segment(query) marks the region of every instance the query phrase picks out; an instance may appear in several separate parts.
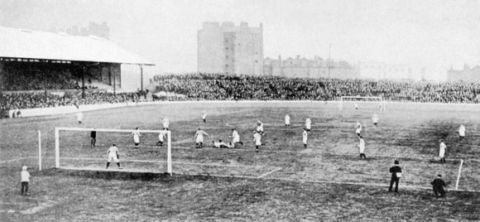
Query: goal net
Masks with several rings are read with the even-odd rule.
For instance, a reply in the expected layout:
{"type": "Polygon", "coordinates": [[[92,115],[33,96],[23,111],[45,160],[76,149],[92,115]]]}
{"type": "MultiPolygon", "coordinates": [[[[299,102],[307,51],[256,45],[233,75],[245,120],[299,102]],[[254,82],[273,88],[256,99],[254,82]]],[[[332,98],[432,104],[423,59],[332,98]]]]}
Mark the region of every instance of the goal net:
{"type": "Polygon", "coordinates": [[[375,109],[379,111],[384,111],[386,110],[386,106],[385,102],[382,97],[370,96],[344,96],[340,97],[339,107],[340,111],[342,111],[347,108],[351,107],[351,109],[359,109],[363,108],[368,107],[368,109],[375,109]]]}
{"type": "MultiPolygon", "coordinates": [[[[56,127],[55,130],[55,167],[69,169],[83,169],[98,170],[105,169],[107,161],[107,150],[114,144],[118,147],[119,153],[118,159],[122,168],[131,171],[146,172],[167,173],[172,174],[171,136],[171,131],[161,130],[137,130],[116,129],[82,128],[56,127]],[[139,142],[136,146],[134,139],[134,131],[139,132],[139,142]],[[92,131],[95,136],[95,142],[92,138],[92,131]]],[[[118,168],[114,161],[109,168],[114,170],[118,168]]]]}

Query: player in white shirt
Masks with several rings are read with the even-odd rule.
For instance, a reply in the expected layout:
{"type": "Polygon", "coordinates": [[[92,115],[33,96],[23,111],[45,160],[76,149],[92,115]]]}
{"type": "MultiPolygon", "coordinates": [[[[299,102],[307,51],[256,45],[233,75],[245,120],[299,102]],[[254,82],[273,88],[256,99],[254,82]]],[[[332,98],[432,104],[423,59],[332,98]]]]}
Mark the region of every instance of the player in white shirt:
{"type": "Polygon", "coordinates": [[[204,112],[202,114],[202,119],[205,124],[206,122],[206,120],[207,114],[208,113],[204,112]]]}
{"type": "Polygon", "coordinates": [[[360,155],[360,159],[366,159],[365,150],[365,142],[362,136],[359,136],[359,144],[358,146],[360,155]]]}
{"type": "Polygon", "coordinates": [[[169,120],[166,116],[163,120],[163,130],[169,130],[169,120]]]}
{"type": "Polygon", "coordinates": [[[312,123],[310,118],[306,118],[305,123],[305,130],[308,132],[312,131],[311,130],[311,125],[312,123]]]}
{"type": "Polygon", "coordinates": [[[158,146],[163,146],[164,141],[166,134],[167,136],[167,131],[160,131],[158,137],[157,147],[158,146]]]}
{"type": "Polygon", "coordinates": [[[361,123],[359,122],[356,123],[356,129],[355,131],[358,137],[359,136],[361,135],[362,127],[361,123]]]}
{"type": "Polygon", "coordinates": [[[440,140],[439,155],[440,161],[441,163],[445,163],[446,162],[445,157],[446,147],[447,149],[446,143],[445,145],[444,140],[440,140]]]}
{"type": "Polygon", "coordinates": [[[200,129],[202,128],[198,128],[198,129],[195,133],[195,140],[196,148],[202,148],[203,146],[204,137],[206,136],[208,137],[209,135],[203,130],[200,129]]]}
{"type": "Polygon", "coordinates": [[[307,148],[308,137],[308,133],[306,129],[304,129],[302,135],[302,139],[304,147],[305,148],[307,148]]]}
{"type": "Polygon", "coordinates": [[[107,152],[107,161],[106,168],[108,169],[109,166],[112,161],[116,163],[117,163],[118,168],[120,168],[121,170],[119,159],[119,151],[115,144],[112,144],[111,148],[110,146],[107,152]]]}
{"type": "Polygon", "coordinates": [[[262,135],[264,134],[264,130],[263,123],[259,120],[257,120],[256,132],[262,135]]]}
{"type": "Polygon", "coordinates": [[[132,133],[134,142],[135,148],[138,148],[138,146],[140,142],[140,138],[141,134],[139,129],[137,126],[136,128],[132,133]]]}
{"type": "Polygon", "coordinates": [[[290,116],[287,114],[286,114],[284,119],[285,121],[285,126],[288,127],[290,126],[290,116]]]}
{"type": "Polygon", "coordinates": [[[262,137],[260,133],[259,132],[255,132],[254,135],[254,140],[256,148],[256,152],[260,151],[259,150],[259,148],[262,144],[261,139],[262,137]]]}
{"type": "Polygon", "coordinates": [[[214,149],[215,148],[233,148],[233,145],[231,144],[227,144],[229,143],[222,142],[222,140],[217,140],[219,141],[212,141],[214,149]]]}
{"type": "Polygon", "coordinates": [[[379,118],[377,114],[375,112],[372,116],[372,121],[375,127],[376,126],[378,125],[379,118]]]}
{"type": "Polygon", "coordinates": [[[82,124],[83,118],[83,113],[79,110],[76,114],[77,122],[80,124],[82,124]]]}
{"type": "Polygon", "coordinates": [[[465,137],[465,133],[466,129],[464,125],[462,124],[461,124],[458,131],[459,137],[461,139],[463,139],[465,137]]]}
{"type": "Polygon", "coordinates": [[[243,142],[241,142],[239,133],[238,132],[236,129],[232,129],[232,140],[231,145],[232,143],[233,148],[236,148],[237,145],[235,144],[241,144],[243,147],[243,142]]]}
{"type": "Polygon", "coordinates": [[[358,103],[355,102],[354,105],[355,110],[358,110],[359,108],[358,103]]]}
{"type": "Polygon", "coordinates": [[[22,168],[21,175],[21,195],[29,195],[28,192],[28,185],[30,181],[30,175],[28,171],[27,170],[27,166],[23,166],[22,168]]]}

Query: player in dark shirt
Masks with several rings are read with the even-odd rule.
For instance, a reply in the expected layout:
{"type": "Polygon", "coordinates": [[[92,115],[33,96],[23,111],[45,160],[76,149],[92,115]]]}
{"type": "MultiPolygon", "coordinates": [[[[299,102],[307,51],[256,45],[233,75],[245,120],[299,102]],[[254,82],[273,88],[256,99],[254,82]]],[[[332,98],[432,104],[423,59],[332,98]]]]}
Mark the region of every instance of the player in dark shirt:
{"type": "Polygon", "coordinates": [[[437,198],[441,197],[445,197],[446,192],[444,188],[448,185],[443,181],[441,174],[439,174],[436,179],[434,179],[431,183],[433,187],[433,191],[436,197],[437,198]]]}
{"type": "Polygon", "coordinates": [[[391,167],[389,171],[392,175],[391,177],[389,189],[389,192],[392,192],[393,185],[395,182],[395,192],[398,192],[398,188],[399,180],[401,177],[402,171],[400,165],[399,167],[399,162],[400,161],[396,160],[394,162],[395,165],[391,167]]]}
{"type": "Polygon", "coordinates": [[[90,134],[91,140],[91,148],[94,148],[96,144],[96,132],[94,128],[93,132],[92,130],[90,134]]]}

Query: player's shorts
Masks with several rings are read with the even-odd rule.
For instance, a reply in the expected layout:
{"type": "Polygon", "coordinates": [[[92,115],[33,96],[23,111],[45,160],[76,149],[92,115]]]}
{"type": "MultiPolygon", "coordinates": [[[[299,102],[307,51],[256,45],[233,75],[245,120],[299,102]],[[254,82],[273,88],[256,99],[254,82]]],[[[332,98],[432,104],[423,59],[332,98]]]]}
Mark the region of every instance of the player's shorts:
{"type": "Polygon", "coordinates": [[[203,143],[203,138],[197,138],[196,141],[196,143],[203,143]]]}
{"type": "Polygon", "coordinates": [[[116,154],[109,154],[108,158],[108,162],[113,162],[111,161],[118,163],[119,161],[116,154]]]}

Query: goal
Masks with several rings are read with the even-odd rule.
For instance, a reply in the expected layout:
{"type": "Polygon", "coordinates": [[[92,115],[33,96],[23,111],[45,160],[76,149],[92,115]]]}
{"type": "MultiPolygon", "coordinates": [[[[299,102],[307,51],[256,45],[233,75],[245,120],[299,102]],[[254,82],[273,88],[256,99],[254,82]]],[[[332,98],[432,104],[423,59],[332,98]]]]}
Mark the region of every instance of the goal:
{"type": "Polygon", "coordinates": [[[352,104],[352,106],[356,106],[360,103],[364,104],[362,105],[368,104],[372,105],[377,105],[378,110],[380,111],[384,111],[386,110],[386,106],[385,102],[382,97],[372,96],[362,96],[356,95],[358,96],[342,96],[340,97],[339,106],[340,111],[341,111],[345,108],[346,104],[352,104]]]}
{"type": "Polygon", "coordinates": [[[124,168],[129,171],[148,172],[165,172],[172,175],[172,162],[171,131],[163,130],[139,130],[140,134],[140,142],[139,146],[135,146],[133,142],[133,130],[119,129],[85,128],[55,127],[55,168],[62,168],[89,169],[105,169],[107,150],[114,143],[119,149],[120,157],[120,161],[124,168]],[[96,139],[95,146],[92,145],[90,134],[93,130],[96,132],[96,139]],[[158,144],[160,135],[164,138],[164,144],[158,144]]]}

